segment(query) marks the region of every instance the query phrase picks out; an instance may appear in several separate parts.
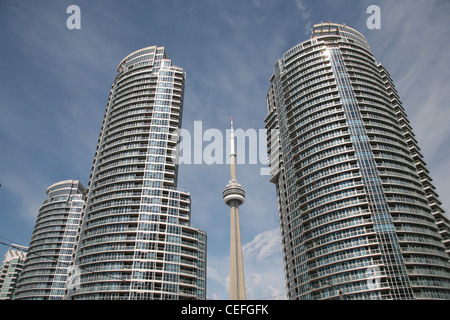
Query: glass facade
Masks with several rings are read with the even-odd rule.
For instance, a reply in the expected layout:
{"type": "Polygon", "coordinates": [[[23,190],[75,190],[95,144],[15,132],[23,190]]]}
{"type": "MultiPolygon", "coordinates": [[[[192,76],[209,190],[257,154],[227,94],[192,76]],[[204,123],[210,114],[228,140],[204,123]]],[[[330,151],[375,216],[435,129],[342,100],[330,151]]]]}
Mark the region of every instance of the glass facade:
{"type": "Polygon", "coordinates": [[[314,25],[312,38],[293,47],[275,64],[267,99],[268,114],[265,119],[268,136],[268,148],[272,176],[271,181],[276,184],[288,298],[293,299],[450,299],[450,268],[448,252],[448,220],[440,204],[392,81],[385,68],[376,61],[364,36],[348,26],[331,23],[314,25]]]}
{"type": "Polygon", "coordinates": [[[178,166],[176,160],[176,148],[182,117],[185,74],[182,68],[173,66],[171,60],[167,58],[164,48],[153,46],[136,51],[123,59],[118,68],[118,73],[111,90],[95,156],[88,188],[87,199],[75,263],[81,273],[80,284],[69,292],[69,298],[75,300],[98,299],[114,300],[171,299],[206,299],[206,232],[190,226],[190,193],[177,189],[178,166]]]}
{"type": "Polygon", "coordinates": [[[65,296],[67,282],[75,248],[78,230],[80,226],[83,205],[86,190],[78,180],[66,180],[54,184],[47,189],[48,198],[44,202],[39,211],[23,270],[20,275],[14,298],[16,300],[62,300],[65,296]]]}
{"type": "Polygon", "coordinates": [[[28,248],[21,246],[13,244],[9,249],[5,255],[0,269],[0,300],[8,300],[12,299],[14,294],[19,276],[23,268],[28,248]]]}

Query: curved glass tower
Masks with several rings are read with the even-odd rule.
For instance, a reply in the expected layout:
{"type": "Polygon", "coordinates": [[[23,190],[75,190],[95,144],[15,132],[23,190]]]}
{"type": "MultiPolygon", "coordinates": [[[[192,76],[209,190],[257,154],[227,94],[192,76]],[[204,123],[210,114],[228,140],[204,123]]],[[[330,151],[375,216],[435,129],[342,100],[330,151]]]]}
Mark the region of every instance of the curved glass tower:
{"type": "Polygon", "coordinates": [[[78,180],[66,180],[51,185],[47,190],[48,197],[40,208],[28,251],[13,299],[20,300],[62,300],[65,296],[65,290],[76,244],[78,230],[80,226],[83,205],[86,190],[78,180]]]}
{"type": "Polygon", "coordinates": [[[18,278],[22,272],[24,263],[28,249],[28,247],[24,247],[16,244],[12,244],[9,249],[6,253],[0,268],[0,300],[7,300],[12,299],[14,294],[18,278]]]}
{"type": "Polygon", "coordinates": [[[267,100],[268,114],[265,119],[268,132],[268,147],[271,164],[272,182],[276,183],[288,298],[294,299],[450,299],[450,265],[438,222],[448,226],[448,220],[441,208],[415,139],[392,81],[384,67],[375,60],[363,35],[348,26],[332,23],[322,23],[314,26],[311,39],[294,46],[275,65],[267,100]]]}
{"type": "Polygon", "coordinates": [[[167,59],[164,47],[152,46],[133,52],[121,61],[110,94],[92,169],[75,264],[81,271],[80,284],[69,293],[69,299],[123,299],[206,299],[206,233],[190,226],[190,193],[177,189],[176,147],[182,118],[185,75],[183,69],[172,65],[171,60],[167,59]]]}

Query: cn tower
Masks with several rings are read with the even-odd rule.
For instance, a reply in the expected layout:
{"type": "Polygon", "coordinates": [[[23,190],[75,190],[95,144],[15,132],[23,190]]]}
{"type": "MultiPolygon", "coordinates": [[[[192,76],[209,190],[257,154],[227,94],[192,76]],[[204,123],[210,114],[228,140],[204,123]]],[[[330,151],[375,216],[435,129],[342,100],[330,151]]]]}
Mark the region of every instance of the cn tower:
{"type": "Polygon", "coordinates": [[[231,118],[231,149],[230,154],[231,174],[231,178],[223,193],[223,198],[226,205],[230,206],[230,300],[246,300],[244,273],[240,232],[239,213],[239,206],[243,204],[245,199],[245,191],[241,185],[237,182],[236,175],[236,155],[234,143],[234,136],[233,121],[231,118]]]}

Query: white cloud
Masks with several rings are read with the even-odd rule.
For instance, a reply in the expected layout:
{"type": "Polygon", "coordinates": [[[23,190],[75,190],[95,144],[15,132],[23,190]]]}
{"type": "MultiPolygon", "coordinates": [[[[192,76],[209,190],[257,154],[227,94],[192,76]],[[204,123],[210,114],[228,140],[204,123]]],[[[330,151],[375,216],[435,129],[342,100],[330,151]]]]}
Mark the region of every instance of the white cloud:
{"type": "Polygon", "coordinates": [[[280,233],[278,229],[268,230],[256,235],[253,240],[245,244],[242,249],[244,257],[244,271],[246,275],[246,290],[248,299],[266,299],[273,300],[285,297],[284,273],[282,264],[281,253],[280,233]]]}
{"type": "Polygon", "coordinates": [[[252,0],[252,4],[258,7],[261,5],[261,1],[259,0],[252,0]]]}
{"type": "Polygon", "coordinates": [[[267,299],[274,300],[280,298],[285,298],[285,286],[284,273],[281,256],[281,246],[279,229],[268,230],[256,235],[253,240],[243,245],[244,267],[244,271],[246,275],[246,290],[248,299],[267,299]]]}
{"type": "Polygon", "coordinates": [[[304,4],[305,3],[301,0],[295,0],[296,8],[300,11],[302,20],[303,20],[304,26],[304,30],[306,35],[310,33],[311,27],[312,25],[311,20],[311,16],[310,12],[304,4]]]}
{"type": "Polygon", "coordinates": [[[295,0],[296,4],[296,6],[299,10],[304,11],[306,10],[305,6],[303,4],[302,0],[295,0]]]}
{"type": "Polygon", "coordinates": [[[279,229],[274,229],[272,230],[265,231],[255,236],[251,242],[247,243],[243,246],[243,255],[247,261],[257,262],[267,262],[269,258],[273,257],[273,255],[281,253],[280,234],[279,229]]]}
{"type": "MultiPolygon", "coordinates": [[[[245,277],[247,299],[285,299],[285,287],[284,274],[281,257],[281,246],[278,228],[262,232],[256,235],[250,242],[243,244],[244,273],[245,277]]],[[[229,287],[229,255],[228,257],[219,259],[215,257],[208,258],[208,297],[215,299],[228,299],[229,287]]]]}

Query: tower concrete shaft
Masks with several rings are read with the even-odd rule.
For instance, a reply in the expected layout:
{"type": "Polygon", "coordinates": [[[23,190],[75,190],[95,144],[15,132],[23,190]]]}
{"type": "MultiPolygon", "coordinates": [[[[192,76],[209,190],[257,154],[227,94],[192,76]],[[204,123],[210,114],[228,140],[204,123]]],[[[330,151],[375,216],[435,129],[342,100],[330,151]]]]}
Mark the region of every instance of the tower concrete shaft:
{"type": "Polygon", "coordinates": [[[237,183],[236,174],[236,155],[234,145],[234,139],[233,122],[231,119],[231,150],[230,154],[231,172],[231,178],[223,193],[224,202],[230,207],[230,300],[246,300],[244,273],[242,251],[240,231],[239,206],[243,204],[245,199],[245,192],[241,185],[237,183]]]}
{"type": "Polygon", "coordinates": [[[239,206],[234,202],[230,207],[230,300],[246,300],[245,286],[242,251],[240,232],[239,206]]]}

